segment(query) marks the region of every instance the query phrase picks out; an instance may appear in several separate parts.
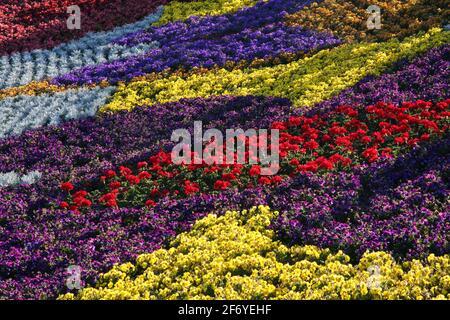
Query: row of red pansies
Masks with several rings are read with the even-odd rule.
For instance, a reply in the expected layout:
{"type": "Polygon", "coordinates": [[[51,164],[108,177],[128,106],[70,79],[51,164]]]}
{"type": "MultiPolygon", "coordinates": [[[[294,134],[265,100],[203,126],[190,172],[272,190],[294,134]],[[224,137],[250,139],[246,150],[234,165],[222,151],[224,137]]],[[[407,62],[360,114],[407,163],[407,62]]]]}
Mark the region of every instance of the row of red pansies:
{"type": "Polygon", "coordinates": [[[150,0],[146,1],[136,0],[44,0],[37,2],[33,0],[23,0],[0,3],[0,55],[8,54],[19,51],[26,51],[35,49],[50,48],[62,43],[79,37],[91,31],[104,31],[128,23],[134,22],[153,12],[160,5],[166,4],[170,0],[150,0]],[[81,10],[81,30],[69,30],[66,24],[68,18],[67,7],[77,4],[81,10]]]}
{"type": "MultiPolygon", "coordinates": [[[[310,117],[292,116],[285,122],[273,122],[271,128],[280,130],[279,148],[280,164],[278,174],[273,176],[261,176],[261,166],[246,164],[207,164],[210,159],[203,159],[202,164],[189,164],[175,165],[172,161],[170,153],[161,151],[146,162],[139,162],[134,170],[121,166],[118,172],[110,170],[100,177],[100,186],[89,193],[83,190],[70,194],[74,187],[69,181],[61,185],[62,189],[69,192],[68,200],[60,204],[61,207],[76,210],[93,204],[110,207],[153,206],[163,197],[184,197],[199,193],[221,191],[232,187],[249,188],[259,185],[274,185],[301,172],[318,172],[334,170],[341,170],[365,163],[372,163],[382,157],[392,157],[408,148],[448,131],[450,111],[448,111],[450,100],[435,103],[420,101],[404,103],[400,106],[384,103],[357,109],[347,106],[342,106],[329,113],[310,117]]],[[[252,158],[259,160],[257,156],[248,151],[248,145],[260,143],[246,138],[245,160],[252,158]]],[[[225,155],[218,154],[214,160],[225,155]]],[[[192,159],[198,155],[193,152],[192,159]]]]}

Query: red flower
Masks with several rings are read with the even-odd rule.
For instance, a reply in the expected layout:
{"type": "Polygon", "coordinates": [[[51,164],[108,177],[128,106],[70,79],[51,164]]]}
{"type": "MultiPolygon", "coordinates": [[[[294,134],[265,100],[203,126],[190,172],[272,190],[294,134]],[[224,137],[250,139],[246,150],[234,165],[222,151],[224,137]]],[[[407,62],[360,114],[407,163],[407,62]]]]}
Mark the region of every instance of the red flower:
{"type": "Polygon", "coordinates": [[[132,185],[136,185],[140,183],[140,178],[136,176],[131,175],[127,175],[129,176],[126,176],[127,181],[132,185]]]}
{"type": "Polygon", "coordinates": [[[334,163],[326,159],[322,159],[319,161],[317,161],[319,166],[319,168],[327,170],[329,170],[333,169],[334,163]]]}
{"type": "Polygon", "coordinates": [[[372,106],[368,106],[366,109],[367,112],[370,113],[375,113],[376,111],[377,110],[378,110],[376,107],[371,105],[372,106]]]}
{"type": "Polygon", "coordinates": [[[107,201],[106,204],[108,207],[116,207],[117,205],[117,203],[115,199],[111,199],[107,201]]]}
{"type": "Polygon", "coordinates": [[[140,169],[147,166],[148,164],[147,162],[143,161],[144,162],[140,162],[137,164],[137,168],[140,169]]]}
{"type": "Polygon", "coordinates": [[[121,183],[119,182],[112,182],[109,184],[109,188],[112,190],[119,189],[121,187],[121,183]]]}
{"type": "Polygon", "coordinates": [[[184,193],[187,195],[194,194],[200,191],[199,186],[197,183],[194,183],[188,180],[187,179],[184,183],[184,193]]]}
{"type": "Polygon", "coordinates": [[[122,166],[121,165],[119,169],[121,174],[121,175],[126,177],[127,176],[132,174],[131,168],[130,170],[129,168],[122,166]]]}
{"type": "Polygon", "coordinates": [[[300,164],[299,160],[294,158],[294,160],[293,158],[290,162],[291,165],[296,167],[300,164]]]}
{"type": "Polygon", "coordinates": [[[146,171],[143,171],[139,173],[138,176],[139,178],[143,180],[151,178],[151,174],[146,171]]]}
{"type": "Polygon", "coordinates": [[[355,117],[358,116],[358,112],[351,107],[347,106],[339,106],[336,110],[336,112],[345,114],[351,117],[355,117]]]}
{"type": "Polygon", "coordinates": [[[368,144],[373,140],[368,136],[363,136],[361,139],[362,142],[366,144],[368,144]]]}
{"type": "Polygon", "coordinates": [[[232,181],[237,179],[236,175],[232,173],[223,173],[222,175],[222,179],[226,180],[227,181],[232,181]]]}
{"type": "Polygon", "coordinates": [[[65,209],[69,207],[69,204],[68,203],[63,201],[63,202],[60,203],[60,208],[61,208],[65,209]]]}
{"type": "Polygon", "coordinates": [[[389,158],[393,157],[392,156],[392,149],[387,147],[388,148],[384,148],[381,153],[382,155],[383,156],[389,158]]]}
{"type": "Polygon", "coordinates": [[[88,194],[89,193],[83,190],[81,190],[76,192],[73,195],[74,198],[80,197],[83,198],[87,196],[88,194]]]}
{"type": "Polygon", "coordinates": [[[318,148],[319,146],[319,145],[315,140],[311,140],[307,142],[304,145],[305,148],[309,150],[313,150],[318,148]]]}
{"type": "Polygon", "coordinates": [[[147,200],[145,203],[146,206],[148,207],[152,207],[156,206],[156,202],[152,200],[147,200]]]}
{"type": "Polygon", "coordinates": [[[84,199],[83,197],[77,197],[73,199],[73,201],[76,205],[81,206],[82,203],[84,199]]]}
{"type": "Polygon", "coordinates": [[[274,129],[282,130],[286,130],[287,128],[285,124],[286,123],[280,122],[273,122],[271,128],[274,129]]]}
{"type": "Polygon", "coordinates": [[[350,166],[352,164],[352,160],[348,158],[346,158],[344,157],[341,162],[343,166],[350,166]]]}
{"type": "Polygon", "coordinates": [[[81,206],[86,207],[91,207],[92,203],[91,201],[87,199],[83,199],[81,203],[81,206]]]}
{"type": "Polygon", "coordinates": [[[115,171],[112,170],[108,170],[105,174],[107,178],[111,178],[116,176],[116,175],[115,171]]]}
{"type": "Polygon", "coordinates": [[[217,190],[225,190],[230,186],[230,182],[221,180],[217,180],[214,185],[214,189],[217,190]]]}
{"type": "Polygon", "coordinates": [[[252,176],[256,176],[261,174],[261,169],[259,165],[253,165],[249,172],[249,175],[252,176]]]}
{"type": "Polygon", "coordinates": [[[406,139],[402,137],[396,137],[395,139],[394,137],[394,142],[397,144],[402,144],[406,143],[406,139]]]}
{"type": "Polygon", "coordinates": [[[339,161],[343,161],[344,157],[342,155],[338,154],[334,154],[330,157],[329,158],[329,159],[333,164],[339,162],[339,161]]]}
{"type": "Polygon", "coordinates": [[[379,132],[375,132],[374,131],[373,136],[377,142],[382,143],[386,142],[385,141],[385,139],[383,138],[381,133],[379,132]]]}
{"type": "Polygon", "coordinates": [[[365,157],[369,162],[373,162],[377,160],[378,158],[378,150],[374,147],[366,149],[362,154],[364,158],[365,157]]]}
{"type": "Polygon", "coordinates": [[[413,139],[412,139],[408,141],[408,145],[412,146],[412,147],[416,145],[420,140],[421,139],[415,138],[413,139]]]}
{"type": "Polygon", "coordinates": [[[240,175],[242,170],[243,166],[242,164],[235,164],[231,172],[232,174],[236,175],[240,175]]]}
{"type": "Polygon", "coordinates": [[[348,137],[337,137],[336,140],[336,145],[341,146],[348,147],[352,145],[352,143],[348,137]]]}
{"type": "Polygon", "coordinates": [[[265,177],[261,177],[258,179],[258,183],[261,185],[268,185],[272,182],[271,181],[269,178],[265,177]]]}
{"type": "Polygon", "coordinates": [[[157,171],[157,172],[162,170],[162,166],[159,165],[159,164],[155,164],[149,169],[152,171],[157,171]]]}
{"type": "Polygon", "coordinates": [[[150,157],[150,162],[154,165],[161,163],[164,164],[169,164],[172,162],[171,159],[171,154],[169,153],[167,153],[161,150],[158,154],[155,155],[150,157]]]}
{"type": "Polygon", "coordinates": [[[271,181],[272,183],[277,184],[282,182],[283,180],[283,178],[282,177],[277,175],[278,176],[274,176],[271,181]]]}
{"type": "Polygon", "coordinates": [[[296,169],[300,172],[317,172],[318,168],[318,166],[317,164],[313,162],[310,162],[305,165],[301,165],[296,169]]]}
{"type": "Polygon", "coordinates": [[[74,189],[74,187],[72,183],[69,182],[65,182],[60,185],[62,186],[60,186],[62,190],[69,192],[74,189]]]}
{"type": "Polygon", "coordinates": [[[289,126],[297,126],[301,124],[302,120],[302,118],[300,117],[291,116],[288,121],[289,126]]]}
{"type": "MultiPolygon", "coordinates": [[[[108,202],[111,202],[113,199],[115,202],[118,192],[118,190],[114,190],[104,195],[99,198],[99,202],[105,202],[108,206],[108,202]]],[[[115,206],[114,204],[113,206],[115,206]]]]}

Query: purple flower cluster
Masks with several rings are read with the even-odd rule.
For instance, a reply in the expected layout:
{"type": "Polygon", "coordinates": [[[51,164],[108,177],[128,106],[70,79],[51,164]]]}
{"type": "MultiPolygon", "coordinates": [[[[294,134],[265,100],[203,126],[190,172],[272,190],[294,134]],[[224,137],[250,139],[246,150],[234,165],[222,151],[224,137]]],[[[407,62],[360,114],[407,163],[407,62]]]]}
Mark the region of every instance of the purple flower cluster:
{"type": "Polygon", "coordinates": [[[122,81],[129,81],[135,77],[154,72],[160,72],[168,68],[173,69],[199,67],[210,68],[214,66],[224,66],[227,62],[252,61],[256,59],[261,59],[277,57],[284,53],[303,53],[339,44],[342,42],[329,34],[306,30],[300,27],[290,27],[281,22],[267,25],[257,29],[249,29],[239,30],[234,34],[225,35],[221,37],[209,38],[200,37],[196,40],[178,43],[158,49],[151,50],[148,54],[130,57],[98,65],[83,68],[56,78],[51,82],[58,85],[73,84],[81,85],[88,83],[98,83],[105,80],[112,84],[122,81]]]}
{"type": "MultiPolygon", "coordinates": [[[[235,13],[216,16],[209,16],[201,17],[193,16],[184,21],[178,21],[157,27],[152,27],[146,30],[128,34],[112,42],[119,45],[134,46],[140,43],[157,41],[161,47],[169,47],[178,45],[185,42],[189,42],[201,39],[210,39],[223,37],[224,35],[237,33],[245,29],[257,29],[263,26],[279,22],[287,15],[298,11],[313,2],[312,0],[271,0],[267,1],[260,1],[254,6],[240,9],[235,13]]],[[[316,0],[315,2],[321,2],[316,0]]]]}

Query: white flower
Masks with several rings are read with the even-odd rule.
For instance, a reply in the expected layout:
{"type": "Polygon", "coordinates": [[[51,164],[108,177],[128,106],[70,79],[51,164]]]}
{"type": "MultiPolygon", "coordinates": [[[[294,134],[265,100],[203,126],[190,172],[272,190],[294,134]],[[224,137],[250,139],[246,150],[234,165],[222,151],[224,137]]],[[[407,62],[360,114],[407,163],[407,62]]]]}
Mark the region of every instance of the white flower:
{"type": "Polygon", "coordinates": [[[20,179],[18,175],[18,174],[13,171],[12,172],[2,173],[0,173],[0,187],[5,187],[13,185],[16,185],[20,183],[20,179]]]}
{"type": "Polygon", "coordinates": [[[0,173],[0,187],[14,186],[19,185],[30,185],[35,183],[42,177],[42,173],[38,171],[31,171],[27,174],[21,176],[12,170],[11,172],[4,173],[0,173]]]}
{"type": "Polygon", "coordinates": [[[98,87],[91,89],[87,88],[73,89],[62,92],[44,94],[36,96],[21,95],[0,100],[0,138],[17,135],[28,129],[40,127],[46,125],[57,125],[63,121],[70,119],[76,119],[89,116],[94,116],[100,106],[104,105],[106,101],[115,89],[115,87],[109,87],[103,88],[98,87]]]}

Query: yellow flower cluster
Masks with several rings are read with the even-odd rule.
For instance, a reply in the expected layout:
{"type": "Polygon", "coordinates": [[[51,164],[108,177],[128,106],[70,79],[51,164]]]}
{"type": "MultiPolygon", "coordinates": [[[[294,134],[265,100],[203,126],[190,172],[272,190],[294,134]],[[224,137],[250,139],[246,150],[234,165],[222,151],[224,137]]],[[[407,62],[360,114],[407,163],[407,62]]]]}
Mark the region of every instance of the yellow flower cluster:
{"type": "Polygon", "coordinates": [[[10,88],[0,90],[0,99],[1,99],[18,95],[37,95],[42,93],[46,93],[64,91],[66,88],[55,86],[57,85],[52,85],[46,81],[38,82],[34,81],[26,85],[10,88]]]}
{"type": "Polygon", "coordinates": [[[410,58],[431,48],[450,42],[450,32],[445,32],[438,28],[434,28],[427,33],[407,38],[402,41],[395,39],[381,43],[346,44],[329,50],[323,50],[312,56],[285,64],[258,68],[249,68],[229,70],[224,68],[185,76],[174,74],[159,78],[148,80],[141,79],[127,84],[119,84],[118,89],[110,102],[101,108],[100,112],[112,112],[120,110],[131,110],[138,105],[151,105],[158,102],[167,102],[176,101],[182,98],[209,97],[215,95],[255,95],[276,96],[288,98],[297,106],[311,106],[338,93],[342,90],[355,84],[364,77],[368,75],[379,75],[389,66],[396,61],[403,58],[410,58]]]}
{"type": "Polygon", "coordinates": [[[258,0],[205,0],[201,1],[182,2],[176,1],[171,2],[166,6],[164,8],[164,12],[161,18],[152,25],[157,26],[180,20],[185,20],[191,16],[219,15],[236,12],[237,10],[246,6],[253,6],[258,0]]]}
{"type": "Polygon", "coordinates": [[[450,10],[448,4],[448,0],[436,0],[432,1],[416,0],[325,0],[319,3],[314,2],[304,9],[291,15],[286,18],[289,25],[296,25],[320,31],[328,31],[350,42],[357,41],[385,41],[393,37],[402,38],[406,36],[414,34],[420,31],[425,31],[433,27],[441,26],[443,23],[447,22],[450,15],[450,10]],[[376,5],[380,7],[382,27],[378,30],[368,30],[367,25],[369,14],[366,10],[370,5],[376,5]]]}
{"type": "Polygon", "coordinates": [[[196,223],[190,232],[181,234],[172,242],[169,249],[161,249],[152,253],[139,256],[135,265],[129,263],[118,265],[100,277],[96,288],[85,288],[76,295],[69,293],[59,299],[446,299],[450,298],[450,256],[437,257],[431,254],[425,262],[415,260],[401,264],[396,263],[390,255],[384,252],[366,253],[357,265],[352,265],[348,256],[341,252],[333,253],[328,249],[322,249],[312,246],[301,246],[288,247],[273,239],[273,231],[267,229],[273,219],[278,213],[264,206],[259,206],[242,212],[230,211],[219,217],[212,214],[196,223]]]}
{"type": "MultiPolygon", "coordinates": [[[[28,84],[21,86],[4,89],[0,89],[0,100],[9,97],[20,95],[27,95],[31,96],[44,94],[47,93],[51,93],[62,92],[71,89],[79,89],[80,87],[75,85],[65,86],[60,86],[51,84],[47,81],[41,81],[39,82],[33,81],[28,84]]],[[[106,88],[109,84],[104,81],[98,85],[102,88],[106,88]]],[[[97,86],[97,84],[90,84],[82,86],[85,88],[93,88],[97,86]]]]}

